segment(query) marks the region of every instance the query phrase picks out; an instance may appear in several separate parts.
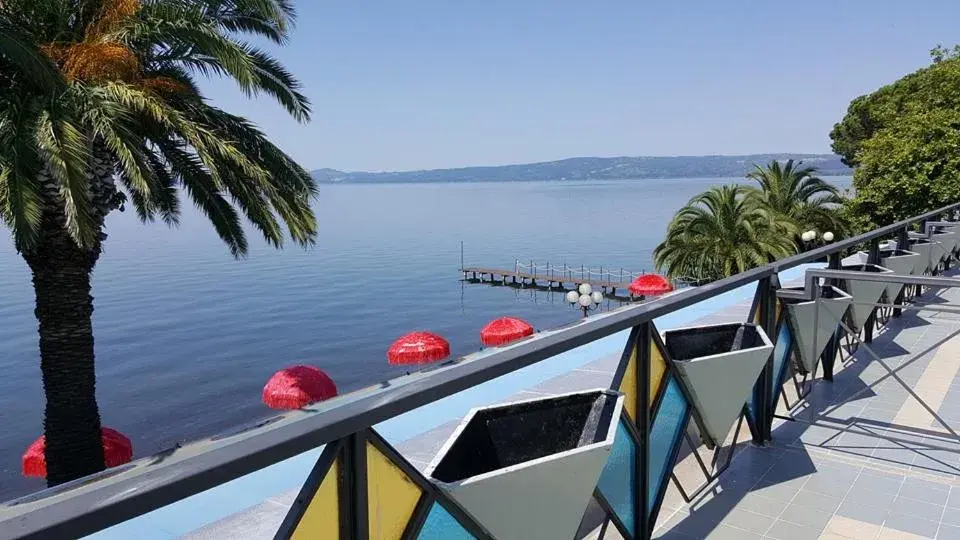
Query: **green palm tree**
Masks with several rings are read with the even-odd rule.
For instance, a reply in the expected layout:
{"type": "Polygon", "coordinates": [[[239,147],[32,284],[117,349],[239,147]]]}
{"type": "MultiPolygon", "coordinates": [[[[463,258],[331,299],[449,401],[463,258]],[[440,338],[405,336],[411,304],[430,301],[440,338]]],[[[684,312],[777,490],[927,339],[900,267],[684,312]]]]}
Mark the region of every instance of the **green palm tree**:
{"type": "Polygon", "coordinates": [[[750,194],[770,210],[796,225],[796,231],[817,230],[821,232],[832,231],[838,237],[844,234],[847,228],[840,209],[843,200],[837,188],[816,176],[817,171],[816,167],[805,167],[791,159],[783,164],[775,160],[764,166],[754,165],[754,170],[747,174],[747,178],[755,180],[760,186],[750,194]]]}
{"type": "Polygon", "coordinates": [[[205,100],[194,79],[195,75],[229,77],[249,96],[265,94],[277,100],[296,120],[307,121],[311,110],[294,77],[276,59],[239,39],[244,34],[284,43],[295,17],[288,0],[1,0],[0,5],[0,216],[12,232],[15,245],[31,270],[35,290],[42,374],[46,401],[44,425],[48,479],[50,486],[104,469],[95,386],[91,275],[105,242],[104,218],[129,203],[143,221],[178,222],[181,195],[189,198],[207,217],[234,257],[245,255],[248,244],[241,224],[245,217],[268,242],[279,248],[288,234],[295,244],[310,245],[316,237],[316,219],[309,205],[316,189],[310,175],[243,118],[221,110],[205,100]]]}
{"type": "Polygon", "coordinates": [[[690,280],[699,283],[720,279],[795,253],[796,249],[792,236],[783,234],[783,230],[791,230],[792,224],[771,213],[749,196],[749,188],[738,185],[728,185],[710,189],[694,197],[678,211],[668,226],[666,239],[654,249],[654,261],[657,268],[674,278],[690,280]]]}

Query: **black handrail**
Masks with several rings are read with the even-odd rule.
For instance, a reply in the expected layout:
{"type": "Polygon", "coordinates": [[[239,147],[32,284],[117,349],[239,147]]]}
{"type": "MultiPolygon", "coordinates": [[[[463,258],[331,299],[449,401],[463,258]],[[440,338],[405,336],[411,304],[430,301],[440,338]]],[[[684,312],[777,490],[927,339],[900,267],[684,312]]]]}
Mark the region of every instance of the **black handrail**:
{"type": "Polygon", "coordinates": [[[701,286],[684,290],[650,302],[624,307],[535,337],[496,351],[472,355],[423,374],[416,374],[384,383],[379,390],[354,392],[312,409],[287,413],[255,429],[229,437],[209,439],[147,457],[119,469],[113,469],[8,503],[0,508],[0,538],[76,537],[88,534],[167,505],[343,437],[442,398],[573,349],[799,265],[820,259],[881,236],[893,234],[908,226],[960,208],[958,203],[888,226],[701,286]]]}

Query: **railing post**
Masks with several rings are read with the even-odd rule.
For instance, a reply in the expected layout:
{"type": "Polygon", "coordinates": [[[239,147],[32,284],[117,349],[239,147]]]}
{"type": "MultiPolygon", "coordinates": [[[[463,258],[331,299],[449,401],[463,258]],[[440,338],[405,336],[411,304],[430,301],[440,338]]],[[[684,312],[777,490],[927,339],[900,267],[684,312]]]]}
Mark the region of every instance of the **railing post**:
{"type": "Polygon", "coordinates": [[[367,490],[366,443],[360,431],[345,437],[342,467],[343,471],[340,481],[345,490],[339,491],[347,495],[340,498],[339,506],[341,537],[362,540],[368,540],[369,536],[367,490]]]}
{"type": "MultiPolygon", "coordinates": [[[[909,244],[908,229],[907,227],[903,227],[898,231],[897,244],[898,249],[904,250],[908,250],[910,246],[909,244]]],[[[901,290],[894,302],[897,305],[903,305],[907,289],[908,286],[903,286],[901,290]]],[[[895,307],[892,312],[893,317],[899,318],[901,316],[902,312],[901,308],[895,307]]]]}
{"type": "MultiPolygon", "coordinates": [[[[876,319],[877,311],[877,307],[873,306],[864,326],[864,343],[871,343],[873,339],[873,335],[876,319]]],[[[869,246],[867,263],[876,265],[880,264],[879,238],[873,238],[870,242],[869,246]]]]}
{"type": "MultiPolygon", "coordinates": [[[[823,380],[833,382],[833,375],[835,360],[839,350],[840,344],[839,336],[836,331],[821,356],[821,363],[823,370],[823,380]]],[[[827,269],[839,269],[841,265],[841,258],[839,252],[829,254],[827,269]]],[[[838,286],[836,280],[830,279],[827,284],[833,286],[838,286]]]]}
{"type": "MultiPolygon", "coordinates": [[[[754,410],[756,427],[756,432],[752,434],[754,444],[761,445],[766,441],[771,439],[771,434],[773,415],[773,406],[777,397],[770,394],[774,379],[773,366],[773,353],[771,353],[759,377],[760,385],[759,391],[756,395],[758,399],[754,410]]],[[[772,341],[776,342],[776,292],[774,286],[775,275],[766,277],[758,281],[759,293],[759,325],[772,341]]]]}
{"type": "Polygon", "coordinates": [[[647,510],[649,506],[649,434],[651,425],[650,402],[650,355],[652,339],[652,330],[650,321],[639,325],[637,336],[637,382],[638,396],[636,425],[639,436],[637,476],[635,483],[636,492],[635,503],[636,529],[634,533],[634,538],[640,540],[650,540],[654,524],[649,523],[649,514],[647,510]]]}

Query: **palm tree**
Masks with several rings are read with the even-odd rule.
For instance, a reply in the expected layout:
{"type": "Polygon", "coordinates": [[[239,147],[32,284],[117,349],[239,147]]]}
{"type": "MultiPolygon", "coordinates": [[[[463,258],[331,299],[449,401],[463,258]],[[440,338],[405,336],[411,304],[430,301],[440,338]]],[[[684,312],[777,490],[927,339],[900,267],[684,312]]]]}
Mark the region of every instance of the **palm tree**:
{"type": "Polygon", "coordinates": [[[246,217],[272,246],[281,247],[286,235],[303,247],[314,243],[317,222],[309,204],[317,189],[309,174],[243,118],[217,108],[205,100],[194,79],[195,75],[231,77],[247,95],[265,94],[277,100],[296,120],[307,121],[311,110],[294,77],[272,56],[238,39],[245,34],[284,44],[295,17],[288,0],[1,0],[0,5],[0,216],[12,232],[15,246],[31,270],[36,299],[41,367],[46,402],[44,423],[48,484],[54,485],[104,469],[95,386],[91,275],[105,241],[104,217],[131,204],[142,221],[178,222],[180,198],[184,193],[208,218],[233,255],[241,258],[249,246],[240,222],[246,217]]]}
{"type": "Polygon", "coordinates": [[[782,234],[784,230],[792,230],[792,224],[769,212],[749,195],[749,188],[738,185],[728,185],[710,189],[694,197],[680,209],[669,224],[665,240],[654,249],[654,261],[657,268],[674,278],[690,280],[699,283],[716,280],[766,263],[797,252],[791,235],[782,234]]]}
{"type": "Polygon", "coordinates": [[[817,169],[813,167],[805,167],[791,159],[783,164],[775,160],[764,166],[754,165],[754,170],[747,174],[747,178],[754,180],[759,184],[759,188],[752,191],[751,195],[772,212],[796,224],[797,231],[818,230],[822,232],[833,231],[838,237],[846,231],[846,224],[840,211],[840,206],[843,200],[837,188],[816,176],[817,169]]]}

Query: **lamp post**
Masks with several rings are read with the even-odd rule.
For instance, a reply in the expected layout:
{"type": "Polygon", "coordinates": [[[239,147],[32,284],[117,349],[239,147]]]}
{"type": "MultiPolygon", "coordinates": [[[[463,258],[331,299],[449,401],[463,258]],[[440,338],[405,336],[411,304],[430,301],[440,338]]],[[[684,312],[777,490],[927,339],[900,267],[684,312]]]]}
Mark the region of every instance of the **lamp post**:
{"type": "MultiPolygon", "coordinates": [[[[817,232],[814,230],[810,230],[801,234],[801,239],[805,251],[816,247],[818,243],[817,240],[817,232]]],[[[820,240],[822,240],[822,244],[826,244],[832,242],[836,236],[831,231],[827,231],[820,235],[820,240]]]]}
{"type": "Polygon", "coordinates": [[[593,291],[591,285],[587,283],[579,284],[578,290],[573,291],[569,291],[566,296],[567,301],[571,306],[578,307],[583,311],[583,316],[587,317],[589,311],[593,309],[598,309],[603,299],[603,294],[599,291],[593,291]]]}

